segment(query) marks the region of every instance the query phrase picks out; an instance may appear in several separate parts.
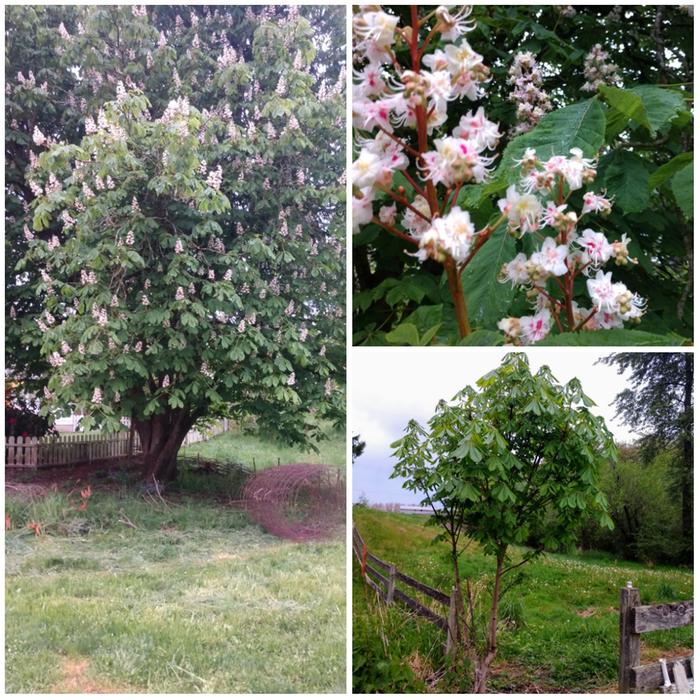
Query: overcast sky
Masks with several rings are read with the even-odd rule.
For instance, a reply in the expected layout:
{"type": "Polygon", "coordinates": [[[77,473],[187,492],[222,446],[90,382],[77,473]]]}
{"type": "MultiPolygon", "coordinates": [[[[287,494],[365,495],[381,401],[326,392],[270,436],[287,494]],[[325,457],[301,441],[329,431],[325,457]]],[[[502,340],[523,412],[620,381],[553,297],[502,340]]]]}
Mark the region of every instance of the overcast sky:
{"type": "MultiPolygon", "coordinates": [[[[413,417],[425,425],[440,399],[450,399],[467,384],[473,385],[478,378],[500,365],[501,357],[509,351],[501,348],[431,348],[422,349],[386,349],[354,348],[351,369],[350,423],[353,435],[360,434],[366,445],[365,453],[354,462],[352,477],[354,502],[363,494],[373,503],[397,502],[407,504],[419,503],[420,497],[402,489],[400,480],[389,479],[394,463],[389,445],[401,436],[408,421],[413,417]]],[[[535,371],[544,364],[549,365],[559,383],[565,383],[574,377],[578,377],[585,393],[597,404],[590,410],[602,416],[618,442],[632,441],[636,437],[629,427],[614,419],[615,411],[610,405],[616,395],[626,387],[626,376],[617,374],[617,368],[595,363],[599,358],[611,353],[605,351],[573,348],[534,348],[528,352],[531,369],[535,371]]]]}

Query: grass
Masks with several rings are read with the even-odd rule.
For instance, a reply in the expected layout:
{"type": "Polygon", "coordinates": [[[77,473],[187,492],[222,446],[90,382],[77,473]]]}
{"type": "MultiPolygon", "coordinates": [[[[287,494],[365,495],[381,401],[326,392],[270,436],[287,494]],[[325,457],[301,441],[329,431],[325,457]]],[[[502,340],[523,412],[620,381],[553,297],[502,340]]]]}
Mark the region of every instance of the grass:
{"type": "MultiPolygon", "coordinates": [[[[500,607],[508,618],[499,630],[499,650],[490,689],[501,692],[588,692],[605,689],[614,691],[617,677],[619,589],[630,579],[640,589],[643,604],[669,602],[693,598],[693,575],[686,569],[659,566],[652,568],[636,563],[619,561],[606,554],[589,552],[583,555],[546,555],[522,568],[525,579],[507,595],[500,607]]],[[[353,568],[353,663],[355,692],[462,692],[471,686],[469,670],[447,674],[429,688],[431,676],[443,666],[444,633],[397,605],[386,608],[362,582],[357,564],[353,568]]],[[[447,544],[431,542],[437,531],[424,526],[424,518],[356,508],[353,518],[370,551],[412,576],[448,593],[451,585],[447,544]]],[[[693,646],[693,627],[646,634],[642,637],[642,659],[647,663],[693,646]]],[[[474,546],[462,555],[461,574],[476,580],[488,573],[494,564],[474,546]]]]}
{"type": "MultiPolygon", "coordinates": [[[[145,497],[130,484],[113,480],[97,485],[85,511],[77,510],[78,498],[59,489],[31,499],[9,493],[5,504],[13,526],[6,534],[6,691],[11,693],[64,692],[236,693],[259,692],[343,692],[345,687],[345,549],[343,541],[299,544],[279,540],[249,522],[246,514],[199,486],[224,483],[227,476],[185,475],[166,495],[166,503],[145,497]],[[31,522],[42,523],[42,535],[36,536],[26,525],[31,522]]],[[[248,454],[258,457],[274,454],[274,447],[259,439],[257,448],[250,442],[248,454]]],[[[344,454],[340,444],[335,446],[336,455],[344,454]]]]}
{"type": "Polygon", "coordinates": [[[346,456],[344,431],[335,431],[329,428],[329,439],[320,441],[315,444],[318,451],[302,449],[296,446],[290,446],[286,444],[258,434],[245,432],[238,427],[202,443],[197,443],[181,449],[180,455],[186,457],[194,457],[198,455],[205,459],[240,463],[249,468],[263,469],[280,464],[303,463],[326,464],[345,468],[346,456]]]}

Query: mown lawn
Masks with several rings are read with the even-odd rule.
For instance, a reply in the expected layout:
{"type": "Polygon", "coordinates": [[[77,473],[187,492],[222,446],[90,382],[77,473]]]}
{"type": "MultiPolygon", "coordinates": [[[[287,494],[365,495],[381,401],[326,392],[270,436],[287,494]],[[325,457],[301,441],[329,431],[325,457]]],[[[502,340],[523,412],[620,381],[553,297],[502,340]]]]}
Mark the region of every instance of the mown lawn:
{"type": "Polygon", "coordinates": [[[11,693],[62,692],[238,693],[257,692],[343,692],[345,687],[345,540],[303,544],[285,542],[263,532],[236,508],[204,485],[227,485],[227,476],[186,475],[161,501],[111,477],[95,487],[86,510],[78,510],[79,496],[60,489],[29,498],[25,489],[7,496],[5,505],[13,527],[6,534],[6,690],[11,693]],[[26,525],[41,522],[42,534],[38,536],[26,525]]]}
{"type": "MultiPolygon", "coordinates": [[[[523,567],[524,580],[507,594],[500,608],[505,619],[499,631],[499,652],[490,686],[493,692],[616,692],[618,649],[618,612],[619,590],[630,579],[640,590],[643,604],[684,600],[693,598],[693,575],[689,570],[616,561],[607,555],[590,553],[577,556],[547,555],[523,567]]],[[[356,562],[353,567],[353,684],[355,692],[459,692],[470,688],[471,675],[468,668],[433,679],[443,664],[444,633],[397,605],[388,608],[376,600],[376,594],[363,584],[356,562]]],[[[424,527],[424,518],[358,508],[354,510],[354,522],[371,551],[406,573],[447,593],[451,588],[447,544],[431,543],[437,530],[424,527]]],[[[643,635],[642,659],[651,663],[662,656],[671,656],[693,646],[692,627],[643,635]]],[[[461,573],[477,580],[492,568],[491,560],[472,547],[463,555],[461,573]]]]}
{"type": "Polygon", "coordinates": [[[180,454],[185,457],[195,457],[199,455],[204,459],[208,459],[239,463],[249,468],[263,469],[281,464],[302,463],[326,464],[344,468],[346,459],[344,431],[338,431],[328,427],[328,439],[315,443],[316,451],[312,449],[306,450],[273,440],[269,437],[254,433],[248,433],[236,428],[204,442],[194,444],[182,449],[180,454]]]}

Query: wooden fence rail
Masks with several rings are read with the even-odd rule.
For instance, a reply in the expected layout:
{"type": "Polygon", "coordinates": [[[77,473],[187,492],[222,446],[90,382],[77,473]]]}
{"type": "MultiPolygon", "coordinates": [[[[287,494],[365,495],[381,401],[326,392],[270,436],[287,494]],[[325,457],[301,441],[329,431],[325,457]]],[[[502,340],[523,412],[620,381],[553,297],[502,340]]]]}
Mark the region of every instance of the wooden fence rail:
{"type": "Polygon", "coordinates": [[[128,457],[141,452],[138,436],[127,431],[107,434],[87,434],[83,433],[63,434],[39,438],[33,437],[7,437],[5,444],[5,466],[10,467],[22,467],[31,468],[47,466],[59,466],[78,463],[89,463],[121,457],[128,457]]]}
{"type": "Polygon", "coordinates": [[[454,588],[450,596],[401,572],[394,566],[369,552],[357,528],[353,526],[352,537],[353,551],[360,565],[363,579],[380,597],[387,604],[399,601],[419,615],[447,633],[446,650],[448,654],[454,647],[454,641],[457,637],[456,632],[457,619],[455,614],[458,589],[454,588]],[[440,615],[396,587],[399,582],[422,593],[440,604],[448,607],[447,617],[440,615]]]}
{"type": "Polygon", "coordinates": [[[660,662],[641,665],[641,634],[647,632],[675,628],[694,624],[694,601],[655,605],[641,605],[639,590],[629,582],[620,592],[620,636],[619,693],[649,692],[661,688],[668,681],[674,682],[679,693],[690,693],[688,680],[693,674],[693,656],[688,656],[675,659],[668,665],[668,679],[664,678],[663,668],[660,662]]]}
{"type": "MultiPolygon", "coordinates": [[[[133,456],[142,452],[137,432],[123,431],[108,434],[100,433],[64,433],[40,438],[34,437],[7,437],[5,443],[5,466],[16,468],[21,467],[32,468],[47,466],[62,466],[80,463],[89,463],[116,458],[133,456]]],[[[227,418],[202,431],[192,429],[183,440],[183,446],[200,442],[228,431],[230,426],[227,418]]]]}

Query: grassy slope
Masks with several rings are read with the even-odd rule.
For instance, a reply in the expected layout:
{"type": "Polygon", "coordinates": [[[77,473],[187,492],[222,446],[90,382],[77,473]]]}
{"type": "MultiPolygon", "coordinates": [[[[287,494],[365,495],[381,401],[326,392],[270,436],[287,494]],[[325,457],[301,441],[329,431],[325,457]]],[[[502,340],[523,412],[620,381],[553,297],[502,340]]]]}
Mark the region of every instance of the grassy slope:
{"type": "MultiPolygon", "coordinates": [[[[693,579],[690,571],[663,567],[650,568],[634,563],[616,561],[602,554],[576,556],[548,555],[524,567],[526,578],[509,596],[505,606],[510,608],[518,625],[499,632],[499,654],[491,687],[506,692],[550,691],[583,692],[612,685],[617,676],[619,588],[631,579],[640,590],[643,604],[688,599],[693,597],[693,579]]],[[[353,566],[353,657],[356,675],[356,689],[391,691],[425,690],[424,679],[441,666],[444,636],[439,630],[415,618],[398,605],[387,610],[362,583],[357,566],[353,566]]],[[[430,544],[436,531],[424,527],[421,518],[357,508],[353,518],[369,549],[405,572],[446,592],[450,589],[447,544],[430,544]]],[[[666,652],[692,645],[692,627],[643,635],[643,658],[653,662],[666,652]]],[[[492,563],[474,548],[463,554],[462,574],[474,577],[487,572],[492,563]]],[[[435,690],[453,692],[467,687],[458,677],[445,677],[435,690]]]]}
{"type": "MultiPolygon", "coordinates": [[[[87,511],[80,513],[64,494],[53,493],[32,502],[11,495],[5,502],[15,528],[6,533],[6,688],[8,692],[342,692],[345,684],[345,543],[297,544],[281,541],[260,531],[237,509],[180,492],[168,496],[169,505],[155,504],[124,487],[92,496],[87,511]],[[45,534],[37,538],[25,528],[28,521],[42,522],[45,534]]],[[[261,442],[257,460],[274,453],[274,448],[261,442]]],[[[342,444],[334,446],[335,454],[342,455],[342,444]]]]}
{"type": "Polygon", "coordinates": [[[215,437],[205,442],[194,444],[182,449],[180,453],[183,456],[193,457],[199,454],[203,458],[240,463],[252,469],[254,462],[257,469],[275,466],[279,463],[286,464],[303,462],[318,464],[328,464],[344,468],[346,456],[344,432],[330,432],[329,439],[317,443],[318,453],[311,450],[305,450],[253,434],[241,432],[238,428],[215,437]]]}

